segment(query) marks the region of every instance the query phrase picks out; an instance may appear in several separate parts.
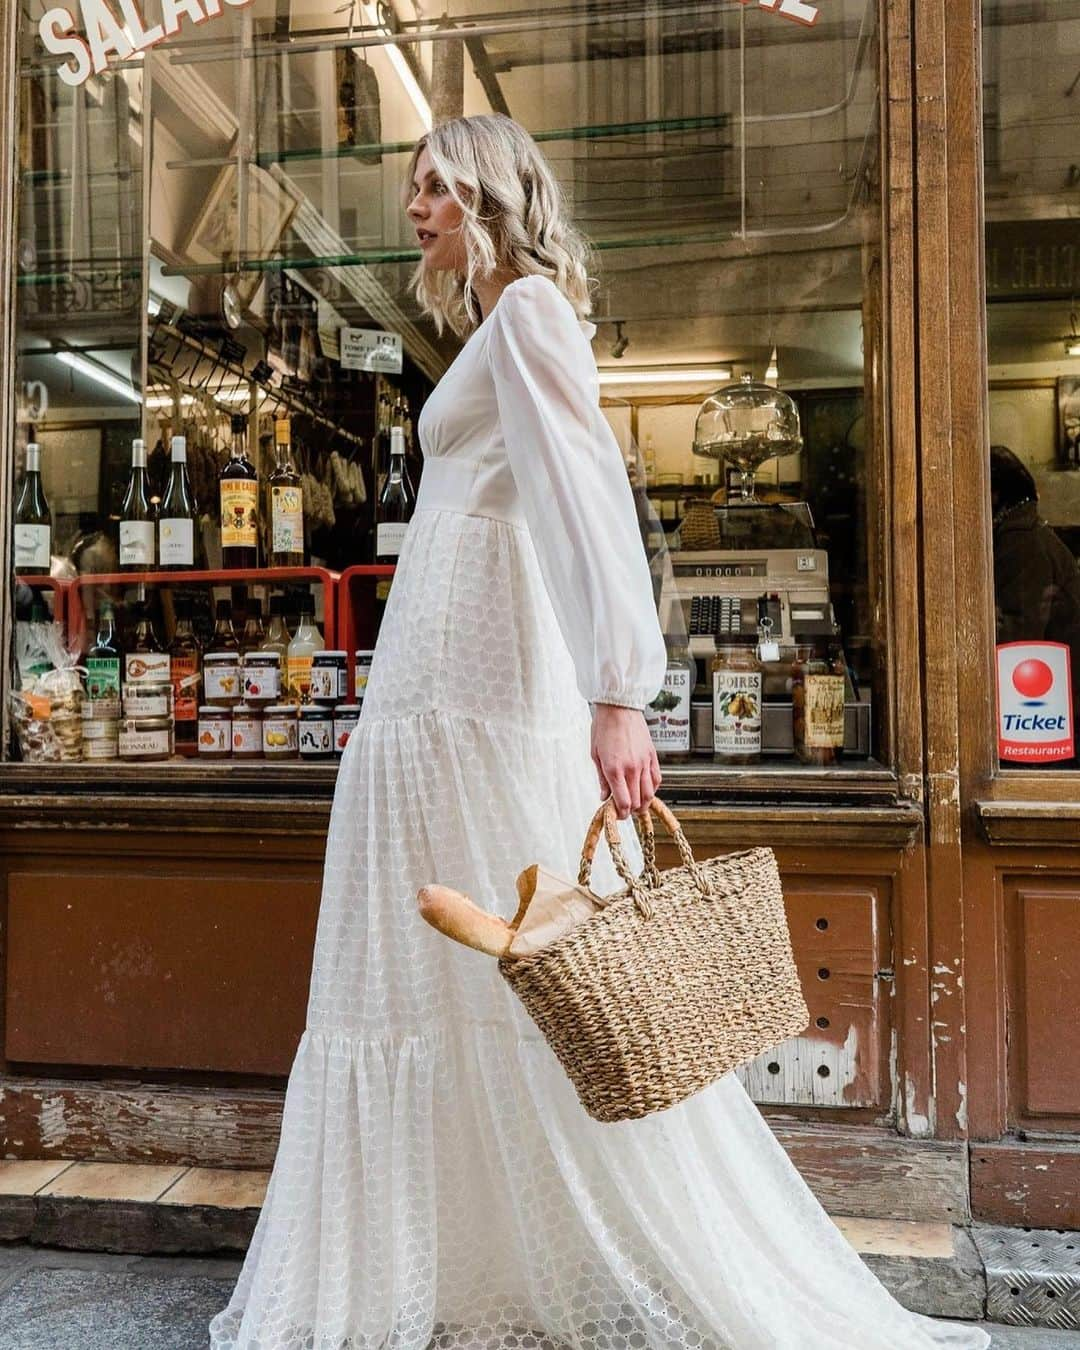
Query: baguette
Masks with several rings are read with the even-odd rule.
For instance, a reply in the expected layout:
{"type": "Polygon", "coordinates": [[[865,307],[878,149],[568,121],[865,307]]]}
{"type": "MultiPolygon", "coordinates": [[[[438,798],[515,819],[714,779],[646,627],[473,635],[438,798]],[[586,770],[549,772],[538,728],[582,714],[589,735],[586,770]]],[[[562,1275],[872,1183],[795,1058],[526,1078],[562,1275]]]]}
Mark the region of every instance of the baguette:
{"type": "Polygon", "coordinates": [[[479,908],[468,896],[444,886],[432,884],[420,888],[417,898],[421,916],[430,924],[445,935],[473,949],[498,957],[506,952],[514,936],[514,929],[503,919],[479,908]]]}

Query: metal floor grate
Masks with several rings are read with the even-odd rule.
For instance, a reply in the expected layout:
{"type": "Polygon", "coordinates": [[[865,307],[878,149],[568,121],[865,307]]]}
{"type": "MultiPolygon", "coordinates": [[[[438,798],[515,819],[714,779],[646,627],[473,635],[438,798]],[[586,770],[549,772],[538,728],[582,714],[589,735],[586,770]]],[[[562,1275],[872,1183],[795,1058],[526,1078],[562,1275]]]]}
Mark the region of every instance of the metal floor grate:
{"type": "Polygon", "coordinates": [[[985,1268],[987,1291],[987,1319],[1005,1324],[1066,1329],[1080,1329],[1080,1232],[974,1224],[970,1231],[985,1268]]]}

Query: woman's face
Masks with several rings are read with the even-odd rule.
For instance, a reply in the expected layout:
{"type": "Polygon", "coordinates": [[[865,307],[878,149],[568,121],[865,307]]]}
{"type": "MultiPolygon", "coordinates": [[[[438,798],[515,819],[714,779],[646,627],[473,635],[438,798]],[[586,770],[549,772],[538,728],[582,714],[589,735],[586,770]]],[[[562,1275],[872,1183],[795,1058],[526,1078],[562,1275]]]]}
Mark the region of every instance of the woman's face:
{"type": "Polygon", "coordinates": [[[417,232],[426,270],[450,269],[463,274],[466,268],[464,244],[459,229],[463,214],[433,167],[426,146],[416,161],[407,214],[417,232]]]}

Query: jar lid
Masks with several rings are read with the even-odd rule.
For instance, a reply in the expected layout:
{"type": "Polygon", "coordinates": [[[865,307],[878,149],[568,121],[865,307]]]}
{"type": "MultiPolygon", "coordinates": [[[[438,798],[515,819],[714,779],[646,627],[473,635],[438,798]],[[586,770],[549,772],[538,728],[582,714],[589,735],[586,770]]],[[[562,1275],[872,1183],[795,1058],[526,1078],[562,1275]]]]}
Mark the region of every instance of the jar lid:
{"type": "Polygon", "coordinates": [[[198,708],[198,713],[200,717],[213,718],[217,718],[221,720],[231,720],[233,713],[233,709],[214,705],[203,705],[198,708]]]}
{"type": "Polygon", "coordinates": [[[354,714],[359,715],[361,711],[361,704],[339,704],[334,710],[334,717],[340,717],[346,715],[354,714]]]}
{"type": "Polygon", "coordinates": [[[229,663],[234,662],[239,663],[240,658],[239,653],[232,651],[212,651],[205,654],[203,659],[204,663],[208,661],[219,663],[229,663]]]}
{"type": "Polygon", "coordinates": [[[243,716],[252,717],[260,717],[262,714],[262,710],[255,706],[249,704],[242,700],[229,710],[234,720],[239,717],[243,716]]]}
{"type": "Polygon", "coordinates": [[[244,663],[268,664],[279,665],[279,658],[277,653],[272,651],[250,651],[244,655],[244,663]]]}
{"type": "Polygon", "coordinates": [[[357,649],[354,654],[356,658],[371,657],[374,655],[374,649],[357,649]]]}
{"type": "Polygon", "coordinates": [[[300,721],[326,720],[332,718],[332,709],[314,706],[306,706],[299,709],[299,717],[300,721]]]}
{"type": "Polygon", "coordinates": [[[328,660],[330,659],[343,661],[347,659],[347,653],[343,650],[325,650],[315,653],[313,659],[317,662],[321,659],[328,660]]]}
{"type": "Polygon", "coordinates": [[[126,732],[141,731],[170,730],[173,726],[173,719],[168,716],[152,716],[150,717],[129,717],[122,719],[118,722],[118,729],[126,732]]]}
{"type": "Polygon", "coordinates": [[[296,706],[292,704],[278,704],[267,707],[264,711],[264,716],[281,715],[288,715],[295,716],[297,711],[296,706]]]}

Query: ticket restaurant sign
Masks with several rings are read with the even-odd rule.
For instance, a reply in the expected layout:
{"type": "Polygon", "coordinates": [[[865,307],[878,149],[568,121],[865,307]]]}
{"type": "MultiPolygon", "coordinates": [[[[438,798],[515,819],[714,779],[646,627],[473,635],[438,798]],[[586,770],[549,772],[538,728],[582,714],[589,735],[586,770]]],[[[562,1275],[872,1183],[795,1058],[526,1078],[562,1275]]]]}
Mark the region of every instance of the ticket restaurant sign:
{"type": "MultiPolygon", "coordinates": [[[[225,10],[245,8],[253,0],[160,0],[161,22],[149,24],[143,17],[139,0],[69,0],[68,6],[49,8],[39,22],[39,33],[47,52],[67,58],[57,69],[60,80],[77,87],[106,68],[110,54],[124,61],[153,47],[178,33],[182,19],[195,26],[220,16],[225,10]]],[[[819,16],[818,8],[801,0],[740,0],[745,5],[762,9],[806,26],[814,26],[819,16]]]]}
{"type": "Polygon", "coordinates": [[[1069,646],[1061,643],[1038,641],[1001,644],[997,648],[998,726],[999,757],[1004,760],[1034,764],[1071,759],[1074,754],[1075,741],[1069,646]]]}

